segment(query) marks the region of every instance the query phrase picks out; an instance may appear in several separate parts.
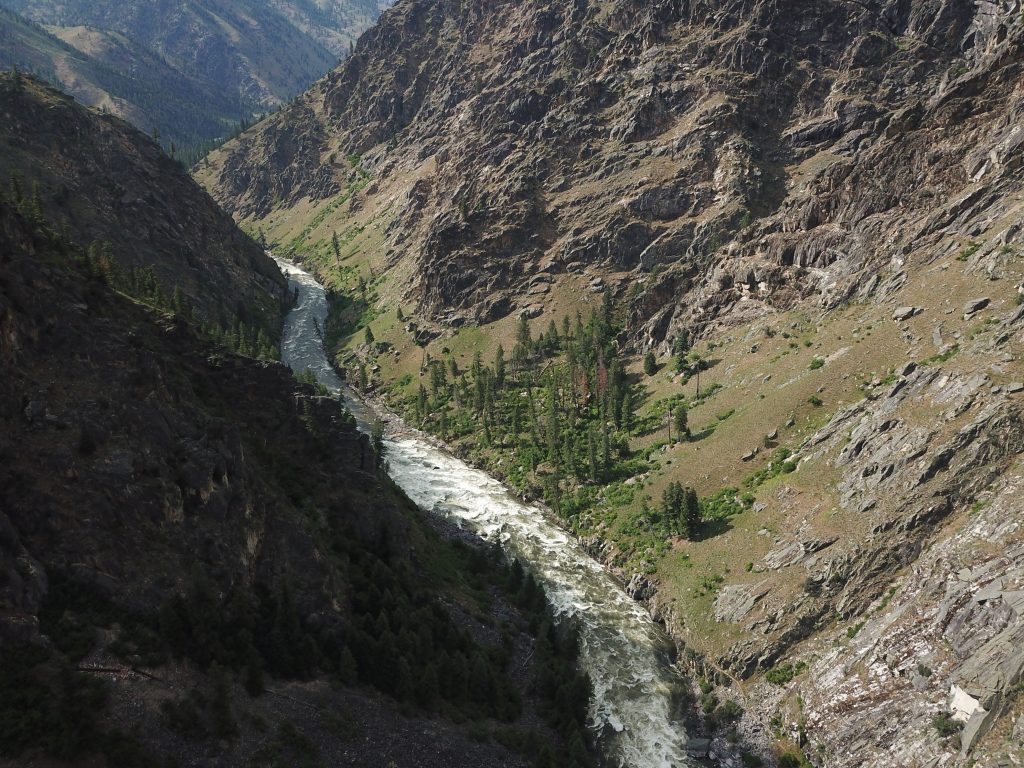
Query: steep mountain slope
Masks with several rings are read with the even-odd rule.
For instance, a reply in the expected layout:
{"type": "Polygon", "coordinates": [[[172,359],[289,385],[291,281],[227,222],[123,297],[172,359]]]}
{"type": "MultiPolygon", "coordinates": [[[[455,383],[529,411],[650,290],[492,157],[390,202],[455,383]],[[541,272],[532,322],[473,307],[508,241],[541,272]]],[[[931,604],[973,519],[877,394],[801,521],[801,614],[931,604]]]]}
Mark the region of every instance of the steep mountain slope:
{"type": "Polygon", "coordinates": [[[935,196],[955,195],[971,183],[967,171],[954,172],[964,152],[916,162],[912,144],[934,130],[960,130],[958,115],[970,104],[984,105],[974,122],[999,159],[991,171],[1007,175],[1005,160],[1016,145],[1007,97],[1014,90],[1016,40],[1006,40],[1009,29],[1019,29],[1019,15],[985,3],[976,11],[955,4],[917,3],[870,9],[847,3],[818,2],[801,14],[787,14],[771,3],[539,6],[501,3],[493,8],[455,2],[403,4],[364,40],[351,61],[229,153],[208,177],[216,198],[244,217],[266,217],[277,201],[323,203],[342,192],[351,170],[344,158],[359,155],[375,186],[360,215],[324,223],[308,235],[310,244],[326,243],[331,228],[377,220],[386,228],[387,254],[413,256],[416,278],[402,290],[435,320],[455,307],[462,315],[492,320],[525,303],[531,268],[561,271],[589,266],[641,276],[672,263],[678,268],[658,276],[634,308],[634,327],[646,324],[658,342],[689,320],[698,291],[681,291],[690,269],[705,267],[722,245],[741,233],[743,268],[727,276],[702,273],[703,305],[729,299],[745,283],[772,282],[769,301],[815,289],[814,278],[783,282],[780,272],[793,264],[810,268],[848,254],[831,272],[851,275],[877,263],[850,217],[882,216],[892,221],[902,206],[924,220],[935,196]],[[857,198],[815,209],[806,200],[826,200],[847,182],[857,198]],[[792,229],[812,233],[813,252],[789,253],[792,229]],[[662,296],[683,293],[685,305],[666,307],[662,296]],[[876,177],[886,194],[855,179],[876,177]]]}
{"type": "MultiPolygon", "coordinates": [[[[1018,2],[813,2],[800,7],[766,1],[501,3],[441,0],[399,3],[362,39],[353,56],[300,99],[215,154],[199,178],[246,226],[314,266],[340,295],[332,339],[340,359],[432,431],[529,494],[542,495],[666,623],[703,686],[709,729],[723,723],[717,702],[732,699],[747,711],[736,727],[762,759],[799,747],[816,766],[994,764],[1021,750],[1019,688],[1024,662],[1010,650],[1019,629],[1017,531],[1021,511],[1001,502],[1008,528],[992,531],[994,516],[972,523],[989,498],[1012,496],[1021,451],[1024,248],[1024,19],[1018,2]],[[697,490],[705,523],[687,537],[667,519],[674,482],[697,490]],[[635,418],[613,418],[605,393],[627,391],[635,418]],[[667,417],[686,407],[690,432],[683,440],[667,417]],[[494,348],[515,352],[507,373],[494,348]]],[[[715,750],[729,754],[729,728],[718,727],[715,750]]]]}
{"type": "Polygon", "coordinates": [[[231,354],[198,334],[212,316],[263,324],[260,333],[275,334],[280,317],[283,280],[266,272],[269,260],[155,144],[114,118],[97,116],[31,78],[0,74],[4,159],[21,173],[0,194],[0,766],[56,765],[147,766],[176,764],[263,765],[528,766],[586,768],[593,762],[583,739],[589,684],[575,669],[576,639],[569,627],[555,628],[543,592],[532,579],[438,521],[428,522],[381,471],[382,459],[338,400],[299,382],[280,363],[257,360],[246,338],[237,339],[245,355],[231,354]],[[26,194],[23,179],[36,179],[39,190],[26,194]],[[166,276],[182,291],[158,290],[166,276]]]}
{"type": "Polygon", "coordinates": [[[0,77],[0,176],[18,187],[22,197],[38,199],[42,217],[58,222],[65,234],[83,247],[99,243],[125,278],[153,277],[163,296],[169,301],[177,290],[205,323],[227,329],[239,321],[276,339],[280,328],[282,304],[287,295],[286,283],[275,265],[255,242],[245,236],[178,164],[169,158],[155,142],[116,118],[95,113],[31,78],[0,77]]]}
{"type": "Polygon", "coordinates": [[[536,716],[537,699],[526,689],[534,675],[558,668],[575,675],[546,640],[533,647],[526,620],[545,622],[543,600],[531,583],[519,608],[511,596],[523,583],[485,558],[438,538],[378,470],[379,460],[334,398],[316,396],[282,365],[221,354],[195,337],[183,320],[154,311],[110,290],[87,266],[86,253],[33,225],[5,200],[0,202],[0,712],[0,766],[48,764],[138,766],[215,759],[220,766],[309,765],[526,766],[532,753],[561,765],[586,765],[560,754],[562,739],[536,716]],[[522,756],[479,737],[499,728],[522,756]],[[479,619],[491,608],[503,616],[500,629],[479,619]],[[476,737],[450,720],[475,720],[476,737]]]}
{"type": "Polygon", "coordinates": [[[198,78],[175,69],[159,56],[119,34],[84,27],[44,28],[8,10],[0,10],[0,69],[19,67],[60,86],[80,102],[118,116],[147,132],[158,130],[165,142],[181,147],[197,145],[216,137],[227,135],[252,108],[198,78]]]}

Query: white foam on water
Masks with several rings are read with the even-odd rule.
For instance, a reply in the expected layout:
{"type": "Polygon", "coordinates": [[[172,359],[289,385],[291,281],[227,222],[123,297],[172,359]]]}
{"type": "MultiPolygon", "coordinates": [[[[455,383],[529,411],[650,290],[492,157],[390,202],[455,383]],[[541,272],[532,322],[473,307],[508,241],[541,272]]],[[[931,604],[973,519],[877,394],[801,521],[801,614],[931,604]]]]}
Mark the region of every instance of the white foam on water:
{"type": "MultiPolygon", "coordinates": [[[[580,630],[580,664],[593,683],[594,695],[590,711],[591,725],[610,764],[631,768],[677,768],[692,765],[685,755],[686,735],[681,725],[671,719],[671,688],[677,676],[668,659],[669,640],[641,606],[627,596],[610,575],[538,507],[520,502],[499,482],[423,440],[409,437],[403,428],[403,436],[384,439],[390,476],[419,507],[448,517],[487,540],[496,541],[523,563],[543,585],[558,614],[576,619],[580,630]]],[[[286,318],[282,340],[282,359],[296,371],[312,370],[320,382],[334,392],[344,392],[343,383],[331,367],[324,352],[319,330],[324,328],[328,309],[325,291],[310,274],[280,259],[276,260],[300,299],[286,318]]],[[[364,428],[372,415],[361,403],[345,398],[364,428]]]]}

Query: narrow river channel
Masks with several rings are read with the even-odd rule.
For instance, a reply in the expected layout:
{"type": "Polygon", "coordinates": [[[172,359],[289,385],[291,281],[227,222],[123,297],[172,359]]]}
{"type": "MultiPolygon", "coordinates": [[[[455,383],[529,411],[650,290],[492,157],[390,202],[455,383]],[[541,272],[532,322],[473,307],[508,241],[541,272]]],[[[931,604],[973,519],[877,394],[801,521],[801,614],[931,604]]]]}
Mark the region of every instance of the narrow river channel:
{"type": "MultiPolygon", "coordinates": [[[[685,754],[686,735],[681,725],[671,718],[671,689],[677,675],[670,663],[670,640],[642,607],[627,596],[614,579],[538,507],[518,501],[501,483],[424,440],[395,419],[389,419],[385,445],[390,476],[421,509],[445,516],[489,541],[498,541],[540,580],[561,615],[574,617],[580,626],[581,664],[593,682],[594,694],[590,713],[592,726],[609,764],[626,768],[667,768],[691,765],[685,754]]],[[[291,264],[277,260],[299,299],[286,319],[282,340],[282,360],[296,371],[312,370],[322,384],[333,392],[341,392],[362,426],[374,416],[346,390],[327,360],[320,334],[329,310],[324,290],[311,275],[291,264]]]]}

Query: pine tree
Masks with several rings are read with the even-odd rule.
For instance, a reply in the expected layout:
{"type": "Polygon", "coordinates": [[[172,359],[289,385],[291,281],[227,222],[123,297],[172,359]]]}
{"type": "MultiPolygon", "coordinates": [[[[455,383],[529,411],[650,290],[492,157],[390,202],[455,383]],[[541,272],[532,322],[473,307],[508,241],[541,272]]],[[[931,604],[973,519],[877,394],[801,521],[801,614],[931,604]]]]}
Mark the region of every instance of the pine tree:
{"type": "Polygon", "coordinates": [[[368,324],[365,328],[364,335],[365,344],[368,346],[372,346],[375,340],[372,330],[368,324]]]}
{"type": "Polygon", "coordinates": [[[528,320],[525,315],[521,315],[517,324],[516,337],[516,342],[513,352],[513,360],[517,374],[521,374],[527,367],[531,351],[532,340],[528,320]]]}
{"type": "Polygon", "coordinates": [[[548,454],[548,460],[557,465],[560,433],[555,387],[553,380],[549,390],[548,397],[549,405],[548,409],[547,430],[548,454]]]}
{"type": "Polygon", "coordinates": [[[682,486],[677,482],[670,482],[663,492],[662,503],[662,515],[664,519],[670,522],[676,532],[682,532],[683,528],[683,524],[682,515],[685,502],[685,496],[682,486]]]}
{"type": "Polygon", "coordinates": [[[428,412],[428,394],[426,389],[422,383],[420,383],[417,395],[417,412],[421,425],[426,419],[428,412]]]}
{"type": "Polygon", "coordinates": [[[684,372],[687,366],[687,362],[686,358],[690,348],[689,332],[683,328],[676,337],[673,344],[673,354],[675,358],[675,363],[676,371],[680,373],[684,372]]]}
{"type": "Polygon", "coordinates": [[[653,350],[645,355],[643,364],[644,372],[647,376],[654,376],[657,371],[657,361],[653,350]]]}
{"type": "Polygon", "coordinates": [[[603,470],[604,480],[610,476],[611,468],[611,461],[610,438],[606,415],[603,412],[601,417],[602,425],[602,448],[603,470]]]}
{"type": "Polygon", "coordinates": [[[550,319],[545,341],[546,348],[549,355],[553,355],[559,348],[560,342],[558,331],[554,319],[550,319]]]}
{"type": "Polygon", "coordinates": [[[339,269],[341,268],[340,243],[336,232],[332,232],[332,247],[335,259],[336,264],[339,269]]]}
{"type": "Polygon", "coordinates": [[[172,308],[175,314],[181,317],[185,317],[185,301],[184,296],[179,286],[176,283],[172,295],[172,308]]]}
{"type": "Polygon", "coordinates": [[[688,411],[685,404],[678,404],[674,411],[673,420],[676,431],[676,437],[677,441],[682,441],[684,437],[689,437],[690,433],[688,426],[688,411]]]}
{"type": "Polygon", "coordinates": [[[16,206],[20,206],[23,201],[23,183],[21,174],[15,171],[10,174],[10,201],[16,206]]]}
{"type": "Polygon", "coordinates": [[[384,425],[382,420],[376,419],[373,423],[371,429],[371,446],[377,459],[378,465],[382,464],[385,456],[384,431],[384,425]]]}
{"type": "Polygon", "coordinates": [[[494,387],[499,390],[503,389],[506,374],[505,369],[505,354],[503,346],[499,344],[495,352],[494,371],[494,387]]]}
{"type": "Polygon", "coordinates": [[[589,477],[592,482],[596,482],[598,476],[597,453],[596,441],[593,429],[588,430],[588,448],[589,470],[589,477]]]}
{"type": "Polygon", "coordinates": [[[39,183],[34,181],[32,189],[32,196],[29,209],[29,217],[32,222],[38,226],[42,226],[45,222],[45,218],[41,190],[39,183]]]}
{"type": "Polygon", "coordinates": [[[634,424],[634,411],[635,407],[632,389],[627,389],[623,398],[622,409],[622,418],[623,428],[628,432],[632,432],[634,424]]]}

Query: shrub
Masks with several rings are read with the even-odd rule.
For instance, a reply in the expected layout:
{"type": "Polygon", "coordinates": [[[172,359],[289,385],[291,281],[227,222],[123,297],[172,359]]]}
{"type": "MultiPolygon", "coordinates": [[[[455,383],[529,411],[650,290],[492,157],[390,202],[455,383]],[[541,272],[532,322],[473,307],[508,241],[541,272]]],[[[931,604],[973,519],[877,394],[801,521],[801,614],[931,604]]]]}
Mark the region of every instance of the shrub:
{"type": "Polygon", "coordinates": [[[947,738],[959,733],[963,728],[963,723],[954,719],[947,713],[942,713],[933,717],[932,724],[939,736],[943,738],[947,738]]]}
{"type": "Polygon", "coordinates": [[[809,370],[817,370],[825,366],[825,360],[820,357],[814,357],[809,365],[809,370]]]}
{"type": "Polygon", "coordinates": [[[781,686],[789,683],[802,671],[806,668],[805,662],[798,662],[797,664],[787,663],[774,666],[765,673],[765,679],[770,683],[781,686]]]}

